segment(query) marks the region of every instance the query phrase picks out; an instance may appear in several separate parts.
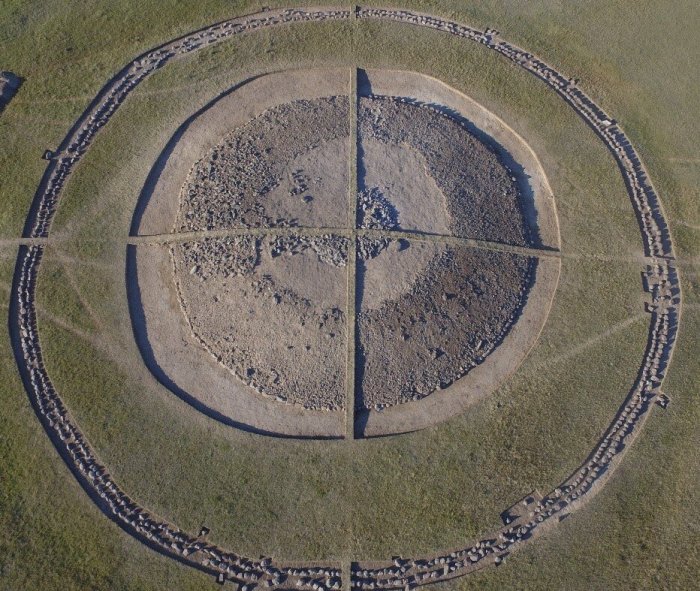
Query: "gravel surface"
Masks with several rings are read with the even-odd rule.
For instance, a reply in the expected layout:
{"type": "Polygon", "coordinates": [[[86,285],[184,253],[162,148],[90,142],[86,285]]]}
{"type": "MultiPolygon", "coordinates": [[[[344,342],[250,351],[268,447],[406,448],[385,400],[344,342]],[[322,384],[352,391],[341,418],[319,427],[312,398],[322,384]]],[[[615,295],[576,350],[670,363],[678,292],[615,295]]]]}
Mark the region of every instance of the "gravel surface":
{"type": "MultiPolygon", "coordinates": [[[[497,154],[471,134],[457,119],[423,103],[391,97],[360,97],[359,108],[360,138],[362,143],[380,142],[386,145],[401,146],[417,152],[425,163],[425,169],[404,172],[409,176],[429,175],[443,194],[449,222],[448,226],[451,233],[458,236],[522,246],[530,245],[527,225],[521,208],[516,178],[500,160],[497,154]]],[[[411,199],[414,208],[425,208],[428,215],[438,206],[434,199],[411,199]]],[[[381,168],[381,164],[371,163],[366,166],[381,168]]],[[[430,231],[429,227],[417,227],[421,231],[430,231]]],[[[399,207],[398,216],[402,214],[399,207]]]]}
{"type": "MultiPolygon", "coordinates": [[[[422,398],[437,390],[446,388],[478,364],[499,344],[520,313],[533,277],[537,260],[512,254],[482,250],[441,246],[426,267],[407,292],[386,301],[376,309],[366,309],[361,305],[359,314],[358,381],[360,386],[355,408],[376,410],[422,398]]],[[[395,265],[386,280],[411,272],[413,258],[406,256],[408,266],[395,265]]],[[[360,276],[366,278],[378,270],[371,260],[362,262],[360,276]]],[[[412,243],[404,252],[420,247],[412,243]]]]}

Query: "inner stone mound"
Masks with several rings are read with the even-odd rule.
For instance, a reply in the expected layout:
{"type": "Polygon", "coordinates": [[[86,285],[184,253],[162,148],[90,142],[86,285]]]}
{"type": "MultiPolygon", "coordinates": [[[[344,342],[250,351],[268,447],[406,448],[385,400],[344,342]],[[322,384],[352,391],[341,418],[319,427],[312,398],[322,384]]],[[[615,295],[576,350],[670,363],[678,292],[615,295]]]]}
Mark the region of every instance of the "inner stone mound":
{"type": "Polygon", "coordinates": [[[154,359],[170,387],[209,412],[274,433],[309,436],[348,436],[348,416],[356,437],[409,431],[442,420],[494,388],[523,358],[546,318],[546,302],[556,285],[559,267],[539,256],[542,245],[558,246],[550,195],[542,191],[547,182],[532,151],[483,108],[434,80],[410,73],[364,72],[356,95],[340,83],[339,71],[319,71],[314,85],[304,73],[273,74],[256,79],[214,103],[186,128],[169,156],[142,217],[142,228],[156,235],[167,222],[172,241],[139,247],[138,270],[144,284],[141,297],[154,359]],[[158,299],[158,290],[169,293],[166,305],[158,299]],[[495,137],[478,130],[481,122],[495,137]]]}

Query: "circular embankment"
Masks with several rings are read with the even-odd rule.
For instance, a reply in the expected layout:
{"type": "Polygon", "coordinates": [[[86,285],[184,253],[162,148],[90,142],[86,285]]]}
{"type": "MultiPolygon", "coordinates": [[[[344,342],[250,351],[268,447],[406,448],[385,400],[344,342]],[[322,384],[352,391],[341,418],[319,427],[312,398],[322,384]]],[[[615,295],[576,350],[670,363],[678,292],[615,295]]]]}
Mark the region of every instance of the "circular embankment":
{"type": "Polygon", "coordinates": [[[186,122],[173,138],[142,196],[134,226],[143,240],[129,257],[134,324],[145,361],[162,383],[201,410],[231,424],[267,433],[305,437],[345,436],[346,412],[354,419],[354,436],[374,436],[418,429],[441,421],[492,391],[523,359],[543,326],[558,276],[558,235],[553,197],[537,159],[521,139],[481,106],[432,78],[408,72],[361,71],[351,93],[349,70],[310,70],[265,74],[232,89],[186,122]],[[497,139],[482,129],[496,130],[497,139]]]}

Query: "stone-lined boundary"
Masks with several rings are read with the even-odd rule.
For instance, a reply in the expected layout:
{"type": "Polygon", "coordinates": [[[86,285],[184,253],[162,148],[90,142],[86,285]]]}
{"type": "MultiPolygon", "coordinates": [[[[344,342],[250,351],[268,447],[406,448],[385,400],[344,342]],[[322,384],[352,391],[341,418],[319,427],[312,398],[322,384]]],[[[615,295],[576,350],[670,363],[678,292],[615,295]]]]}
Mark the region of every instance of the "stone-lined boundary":
{"type": "MultiPolygon", "coordinates": [[[[488,29],[483,32],[453,22],[407,11],[357,8],[354,14],[347,10],[315,10],[297,9],[266,12],[216,24],[144,54],[125,67],[104,88],[66,137],[37,190],[25,229],[26,238],[46,238],[65,182],[97,133],[139,82],[174,58],[239,33],[285,23],[319,21],[330,19],[380,19],[428,27],[484,44],[540,78],[565,99],[598,134],[617,159],[640,224],[645,251],[650,260],[644,275],[644,286],[651,296],[651,322],[647,348],[634,386],[600,442],[577,471],[547,496],[531,495],[505,516],[506,526],[489,537],[455,551],[420,559],[396,559],[383,565],[356,563],[351,564],[350,585],[355,589],[409,588],[462,575],[495,563],[579,506],[599,489],[622,458],[622,453],[639,433],[654,401],[664,406],[669,400],[660,390],[676,338],[680,308],[680,285],[667,224],[657,195],[635,151],[622,129],[570,80],[529,53],[498,39],[498,32],[488,29]]],[[[281,566],[267,558],[251,560],[221,549],[152,515],[129,498],[115,483],[81,433],[52,384],[45,369],[37,330],[35,302],[36,278],[44,248],[43,244],[20,246],[15,273],[10,311],[10,329],[18,366],[35,411],[60,454],[99,508],[131,535],[164,554],[216,575],[221,582],[230,578],[247,591],[256,586],[285,589],[295,587],[317,591],[341,588],[341,568],[317,566],[281,566]]]]}

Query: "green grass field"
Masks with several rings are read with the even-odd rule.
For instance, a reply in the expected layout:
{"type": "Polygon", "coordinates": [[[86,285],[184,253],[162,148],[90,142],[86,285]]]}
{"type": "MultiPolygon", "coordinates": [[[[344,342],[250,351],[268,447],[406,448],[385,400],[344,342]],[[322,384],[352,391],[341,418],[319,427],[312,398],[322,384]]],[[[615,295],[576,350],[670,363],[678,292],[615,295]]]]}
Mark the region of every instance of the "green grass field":
{"type": "MultiPolygon", "coordinates": [[[[426,553],[466,543],[497,526],[500,512],[534,488],[547,491],[571,473],[588,454],[631,387],[640,365],[648,328],[640,277],[641,240],[633,210],[611,154],[566,104],[537,80],[480,46],[435,32],[398,24],[361,22],[290,26],[238,37],[174,62],[141,84],[100,134],[67,185],[40,273],[37,302],[41,339],[49,373],[82,430],[124,490],[155,513],[192,532],[206,522],[214,542],[251,556],[267,554],[286,560],[365,560],[426,553]],[[157,383],[142,362],[131,331],[125,285],[125,244],[134,207],[151,165],[182,120],[232,85],[256,73],[294,67],[320,67],[330,65],[409,69],[430,74],[475,98],[524,136],[540,158],[556,197],[562,236],[562,274],[554,305],[540,340],[516,374],[480,404],[442,424],[413,434],[365,441],[291,441],[242,433],[203,416],[157,383]]],[[[674,401],[666,412],[655,411],[619,470],[592,502],[503,564],[444,585],[462,589],[693,589],[700,574],[698,518],[700,379],[700,157],[697,142],[700,101],[691,76],[698,56],[700,13],[691,3],[639,3],[483,2],[416,2],[404,4],[480,27],[496,27],[506,37],[581,80],[581,86],[622,124],[646,163],[669,218],[682,277],[684,302],[679,337],[665,388],[674,401]]],[[[195,28],[281,2],[11,2],[0,7],[0,67],[24,77],[22,89],[0,116],[0,302],[6,315],[18,238],[45,164],[42,151],[55,147],[104,82],[137,54],[195,28]]],[[[98,511],[59,458],[35,416],[19,378],[7,338],[0,345],[0,543],[0,589],[214,589],[213,579],[153,552],[124,533],[98,511]]]]}

